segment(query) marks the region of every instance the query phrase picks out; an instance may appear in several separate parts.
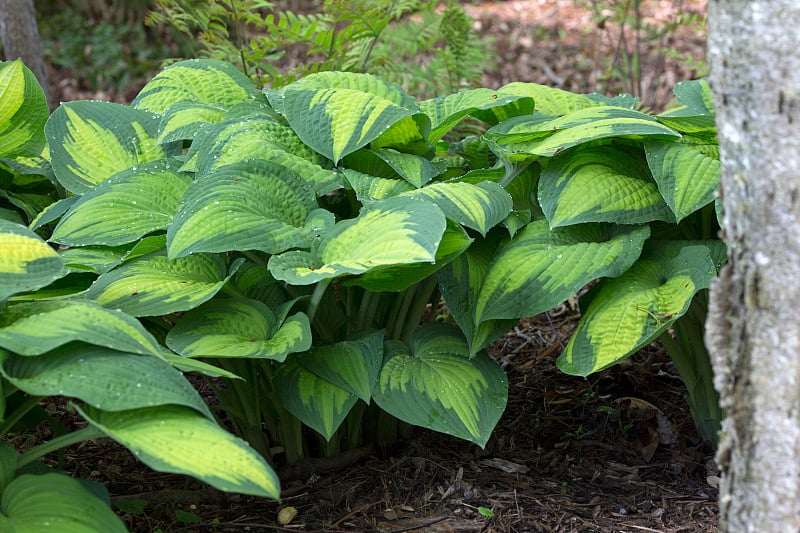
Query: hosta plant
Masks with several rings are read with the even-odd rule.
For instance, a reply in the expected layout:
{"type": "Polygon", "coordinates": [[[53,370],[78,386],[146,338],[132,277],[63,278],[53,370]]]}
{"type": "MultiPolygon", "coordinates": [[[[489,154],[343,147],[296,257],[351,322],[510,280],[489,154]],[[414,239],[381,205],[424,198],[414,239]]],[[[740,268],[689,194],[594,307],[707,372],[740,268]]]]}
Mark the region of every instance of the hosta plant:
{"type": "MultiPolygon", "coordinates": [[[[96,101],[65,102],[48,118],[39,111],[33,81],[20,63],[4,64],[2,75],[19,85],[0,113],[0,153],[7,191],[32,174],[51,180],[59,198],[31,220],[0,221],[0,287],[0,350],[8,431],[41,396],[65,396],[88,426],[21,455],[8,452],[9,480],[25,464],[62,445],[104,435],[121,443],[156,470],[186,473],[224,490],[278,497],[278,485],[271,464],[373,442],[389,442],[409,423],[485,445],[506,404],[507,379],[485,348],[522,318],[547,311],[590,284],[579,328],[558,361],[563,370],[583,376],[612,365],[658,337],[670,338],[692,400],[711,389],[692,342],[675,335],[686,316],[698,321],[703,295],[725,254],[713,236],[716,226],[713,197],[719,166],[707,84],[689,81],[675,88],[679,106],[659,117],[637,112],[633,98],[574,94],[533,84],[513,83],[499,90],[475,89],[420,102],[395,85],[366,74],[331,72],[310,75],[280,89],[261,91],[228,63],[196,59],[171,65],[155,77],[128,106],[96,101]],[[220,400],[211,409],[186,380],[187,373],[207,379],[220,400]],[[220,419],[231,425],[236,436],[221,428],[220,419]],[[458,126],[469,117],[469,135],[458,126]]],[[[710,417],[701,406],[697,420],[710,417]]]]}

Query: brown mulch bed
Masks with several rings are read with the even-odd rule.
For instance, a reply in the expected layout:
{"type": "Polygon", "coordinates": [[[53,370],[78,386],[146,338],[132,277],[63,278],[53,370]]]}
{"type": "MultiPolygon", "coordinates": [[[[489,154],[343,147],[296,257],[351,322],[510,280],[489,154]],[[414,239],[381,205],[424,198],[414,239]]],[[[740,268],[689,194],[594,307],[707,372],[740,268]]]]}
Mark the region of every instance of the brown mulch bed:
{"type": "MultiPolygon", "coordinates": [[[[450,437],[419,429],[409,442],[390,450],[360,450],[336,461],[307,464],[301,470],[285,471],[283,503],[217,492],[187,477],[152,473],[123,448],[110,442],[88,443],[66,451],[63,464],[70,474],[106,483],[116,508],[132,531],[209,532],[265,531],[486,532],[715,532],[717,506],[711,450],[697,440],[682,384],[666,355],[653,344],[626,363],[585,379],[565,376],[554,363],[575,324],[577,309],[568,304],[556,311],[522,321],[514,330],[491,347],[491,354],[504,366],[509,378],[509,406],[486,450],[450,437]],[[279,525],[276,514],[284,507],[294,507],[298,514],[289,524],[279,525]]],[[[499,60],[488,70],[483,84],[495,88],[512,81],[532,81],[579,92],[599,91],[612,96],[620,87],[606,77],[607,62],[619,40],[619,28],[599,28],[587,9],[570,0],[512,0],[465,5],[480,31],[495,38],[499,60]]],[[[697,76],[689,67],[664,55],[665,47],[673,46],[702,60],[704,36],[685,31],[643,47],[643,102],[654,109],[665,106],[675,82],[697,76]]],[[[706,0],[650,0],[643,4],[643,13],[655,20],[667,20],[676,4],[703,13],[706,0]]],[[[56,81],[61,101],[87,97],[126,102],[127,95],[80,92],[74,79],[56,81]]]]}

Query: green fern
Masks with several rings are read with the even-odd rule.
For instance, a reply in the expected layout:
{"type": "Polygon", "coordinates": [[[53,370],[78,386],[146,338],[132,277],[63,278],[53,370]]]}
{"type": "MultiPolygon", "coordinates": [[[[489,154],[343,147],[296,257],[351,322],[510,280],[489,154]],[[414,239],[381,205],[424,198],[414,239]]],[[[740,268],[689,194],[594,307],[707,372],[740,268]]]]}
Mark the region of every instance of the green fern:
{"type": "Polygon", "coordinates": [[[297,13],[288,10],[278,11],[273,2],[254,0],[157,0],[147,19],[148,24],[169,24],[179,31],[196,39],[198,56],[229,61],[237,65],[258,84],[277,87],[309,73],[330,70],[369,72],[398,83],[419,96],[430,96],[478,84],[489,53],[487,42],[478,38],[472,29],[472,20],[457,3],[451,0],[442,12],[437,11],[439,0],[324,0],[318,13],[297,13]],[[279,70],[275,65],[280,63],[287,50],[299,51],[307,59],[296,67],[279,70]]]}

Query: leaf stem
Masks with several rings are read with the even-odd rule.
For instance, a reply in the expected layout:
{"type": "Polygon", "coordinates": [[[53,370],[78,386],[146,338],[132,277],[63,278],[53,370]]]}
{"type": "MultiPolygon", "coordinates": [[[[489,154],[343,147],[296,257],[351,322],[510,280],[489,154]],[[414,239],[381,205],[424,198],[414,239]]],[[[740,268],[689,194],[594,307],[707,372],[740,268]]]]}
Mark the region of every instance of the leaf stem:
{"type": "Polygon", "coordinates": [[[34,407],[35,407],[42,398],[41,396],[30,396],[17,407],[0,425],[0,435],[4,435],[26,414],[34,407]]]}
{"type": "Polygon", "coordinates": [[[46,442],[32,448],[22,455],[18,460],[17,467],[20,468],[52,452],[77,443],[107,436],[101,430],[93,426],[88,426],[83,429],[54,438],[46,442]]]}
{"type": "Polygon", "coordinates": [[[318,282],[315,287],[310,299],[306,313],[310,322],[313,322],[316,313],[326,290],[332,279],[325,279],[318,282]]]}

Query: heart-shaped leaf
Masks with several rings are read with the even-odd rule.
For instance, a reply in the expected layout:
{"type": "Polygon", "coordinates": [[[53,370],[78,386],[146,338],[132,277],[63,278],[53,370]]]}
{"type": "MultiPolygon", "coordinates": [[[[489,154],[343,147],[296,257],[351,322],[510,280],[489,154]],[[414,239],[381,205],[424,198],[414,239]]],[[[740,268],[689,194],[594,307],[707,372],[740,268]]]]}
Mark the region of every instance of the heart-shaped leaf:
{"type": "Polygon", "coordinates": [[[211,420],[189,408],[175,405],[167,405],[119,412],[109,412],[87,407],[76,407],[79,413],[94,426],[116,441],[128,448],[143,462],[157,471],[189,475],[207,483],[220,490],[278,499],[280,495],[279,481],[276,474],[263,458],[244,441],[230,434],[211,420]]]}
{"type": "Polygon", "coordinates": [[[597,287],[579,323],[578,327],[557,362],[560,369],[569,374],[585,376],[603,369],[625,358],[653,340],[684,314],[697,291],[708,288],[717,271],[706,246],[677,242],[665,243],[653,242],[647,252],[626,272],[617,278],[605,280],[597,287]]]}
{"type": "Polygon", "coordinates": [[[243,299],[215,299],[185,314],[168,334],[166,342],[171,349],[187,357],[215,357],[264,358],[283,361],[289,353],[305,351],[311,347],[311,331],[307,316],[299,312],[281,323],[270,308],[258,301],[243,299]]]}
{"type": "Polygon", "coordinates": [[[497,91],[501,95],[514,95],[532,98],[537,112],[549,115],[564,115],[578,110],[601,105],[587,96],[548,86],[534,83],[513,82],[504,86],[497,91]]]}
{"type": "Polygon", "coordinates": [[[499,366],[483,351],[470,358],[467,343],[456,329],[440,324],[430,323],[413,333],[410,347],[398,341],[389,340],[385,344],[386,358],[373,395],[376,402],[382,409],[404,421],[468,440],[484,447],[506,406],[508,385],[506,378],[499,366]]]}
{"type": "Polygon", "coordinates": [[[315,194],[304,179],[291,170],[273,161],[251,160],[227,166],[200,177],[188,187],[183,198],[183,203],[168,231],[167,246],[171,257],[182,257],[195,252],[221,252],[235,250],[259,250],[272,254],[293,248],[310,246],[325,226],[333,224],[333,216],[318,209],[315,194]]]}
{"type": "Polygon", "coordinates": [[[140,164],[180,154],[181,145],[159,145],[156,140],[159,120],[157,115],[120,104],[97,101],[75,101],[62,104],[50,117],[45,126],[45,132],[50,150],[53,170],[60,184],[71,193],[81,194],[120,171],[136,167],[140,164]]]}
{"type": "Polygon", "coordinates": [[[606,146],[578,150],[553,158],[542,172],[539,183],[539,203],[552,228],[575,224],[593,222],[614,222],[620,224],[639,224],[657,220],[673,222],[673,216],[663,199],[643,157],[636,157],[630,148],[624,149],[606,146]]]}

